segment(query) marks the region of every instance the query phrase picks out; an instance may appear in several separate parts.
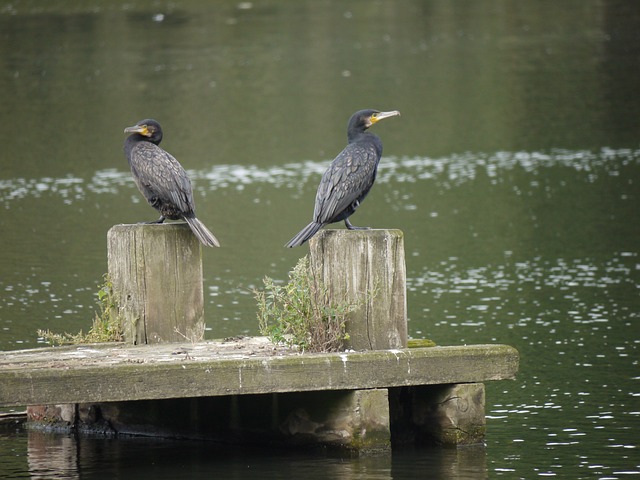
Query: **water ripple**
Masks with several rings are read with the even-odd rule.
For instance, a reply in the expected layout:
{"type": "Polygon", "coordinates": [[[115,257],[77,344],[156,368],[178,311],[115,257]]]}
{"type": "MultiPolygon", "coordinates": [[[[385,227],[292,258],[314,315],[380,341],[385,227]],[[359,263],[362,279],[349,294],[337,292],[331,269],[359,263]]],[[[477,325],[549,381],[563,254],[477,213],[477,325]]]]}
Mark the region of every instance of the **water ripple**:
{"type": "MultiPolygon", "coordinates": [[[[622,166],[640,163],[640,150],[622,149],[604,149],[595,152],[583,151],[555,150],[549,153],[539,152],[511,152],[479,153],[467,152],[438,158],[422,157],[385,157],[381,160],[377,183],[435,181],[447,189],[475,179],[478,175],[483,174],[495,183],[500,175],[517,167],[529,173],[536,173],[543,169],[561,166],[586,174],[588,181],[594,181],[601,175],[619,176],[622,166]]],[[[309,181],[315,182],[328,166],[329,160],[317,161],[306,161],[269,166],[226,164],[218,165],[206,170],[191,170],[187,173],[194,180],[197,190],[206,191],[229,188],[241,188],[246,185],[265,184],[281,187],[298,189],[309,181]]],[[[117,194],[122,187],[132,188],[133,182],[129,171],[114,169],[97,170],[89,180],[70,175],[57,178],[48,177],[0,179],[0,201],[6,206],[9,202],[31,196],[38,198],[46,194],[58,195],[66,203],[83,200],[88,192],[99,194],[117,194]]]]}
{"type": "Polygon", "coordinates": [[[548,153],[542,152],[511,152],[503,151],[492,153],[481,153],[467,152],[439,158],[419,157],[395,159],[391,158],[381,160],[379,180],[383,182],[391,180],[401,182],[413,182],[426,179],[438,179],[448,186],[455,186],[474,179],[481,173],[494,180],[502,173],[518,167],[528,173],[536,173],[543,169],[562,166],[581,172],[587,173],[589,181],[595,181],[601,173],[617,177],[620,167],[640,162],[640,150],[605,148],[596,152],[585,150],[572,151],[558,149],[548,153]]]}
{"type": "MultiPolygon", "coordinates": [[[[562,290],[576,286],[604,288],[628,282],[640,290],[640,284],[635,284],[631,274],[634,267],[623,260],[638,257],[636,252],[620,252],[616,257],[602,265],[596,264],[590,259],[578,259],[566,260],[561,258],[548,261],[537,257],[529,260],[517,262],[511,265],[485,266],[466,268],[459,266],[457,257],[453,257],[441,262],[439,268],[428,267],[420,274],[407,280],[409,290],[426,293],[426,287],[431,292],[442,290],[448,293],[460,293],[466,290],[477,291],[479,287],[488,290],[502,291],[515,286],[528,285],[532,287],[550,287],[562,290]]],[[[484,300],[496,300],[500,297],[485,297],[484,300]]]]}

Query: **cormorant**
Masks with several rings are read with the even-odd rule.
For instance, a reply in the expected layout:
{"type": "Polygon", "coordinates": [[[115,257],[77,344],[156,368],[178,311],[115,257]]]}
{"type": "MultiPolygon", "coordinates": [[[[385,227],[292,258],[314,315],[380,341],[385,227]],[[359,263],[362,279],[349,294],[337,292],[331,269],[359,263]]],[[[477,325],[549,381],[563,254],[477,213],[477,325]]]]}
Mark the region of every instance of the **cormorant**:
{"type": "Polygon", "coordinates": [[[372,109],[358,111],[353,114],[349,121],[347,131],[348,144],[333,161],[321,179],[316,196],[313,220],[284,246],[289,247],[300,246],[319,231],[325,225],[344,220],[347,229],[367,229],[370,227],[356,227],[351,224],[348,217],[353,214],[370,190],[375,180],[378,165],[382,152],[382,143],[380,138],[366,130],[380,120],[401,114],[399,111],[380,112],[372,109]]]}
{"type": "Polygon", "coordinates": [[[124,133],[131,133],[124,142],[124,151],[129,163],[134,180],[138,188],[150,205],[160,212],[161,216],[158,220],[150,223],[161,223],[166,219],[176,220],[184,219],[200,242],[206,246],[220,246],[217,239],[195,215],[193,194],[191,183],[184,169],[173,156],[158,146],[163,138],[163,132],[159,123],[151,118],[139,121],[135,126],[125,128],[124,133]]]}

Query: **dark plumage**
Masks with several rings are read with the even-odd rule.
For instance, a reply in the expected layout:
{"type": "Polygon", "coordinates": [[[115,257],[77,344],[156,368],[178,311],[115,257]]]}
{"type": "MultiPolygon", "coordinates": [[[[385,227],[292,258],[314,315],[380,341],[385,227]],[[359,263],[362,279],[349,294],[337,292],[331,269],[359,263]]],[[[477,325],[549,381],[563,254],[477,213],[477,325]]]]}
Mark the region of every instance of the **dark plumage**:
{"type": "Polygon", "coordinates": [[[332,162],[327,171],[324,173],[317,191],[313,219],[308,225],[286,244],[286,247],[300,246],[319,231],[325,225],[344,220],[347,229],[368,229],[368,227],[356,227],[351,224],[348,217],[352,215],[371,189],[375,180],[378,164],[382,154],[382,142],[377,136],[367,131],[370,126],[383,119],[401,114],[397,111],[381,112],[375,110],[362,110],[353,114],[349,121],[347,130],[348,144],[332,162]]]}
{"type": "Polygon", "coordinates": [[[161,216],[157,221],[148,223],[161,223],[166,219],[175,220],[184,219],[198,239],[205,246],[220,246],[217,239],[195,215],[194,202],[191,183],[184,169],[174,157],[158,146],[163,138],[163,132],[159,123],[151,118],[139,122],[134,126],[125,129],[124,133],[131,133],[124,142],[124,151],[129,163],[134,180],[139,189],[150,205],[160,212],[161,216]]]}

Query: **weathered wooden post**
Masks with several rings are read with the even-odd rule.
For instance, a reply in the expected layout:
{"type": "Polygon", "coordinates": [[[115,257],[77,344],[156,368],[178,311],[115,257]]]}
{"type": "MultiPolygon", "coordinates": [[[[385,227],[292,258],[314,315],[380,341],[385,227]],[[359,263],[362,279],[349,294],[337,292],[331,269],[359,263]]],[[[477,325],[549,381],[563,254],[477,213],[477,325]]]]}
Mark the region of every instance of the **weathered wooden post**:
{"type": "Polygon", "coordinates": [[[348,346],[355,350],[367,350],[407,348],[406,279],[403,232],[397,230],[323,230],[310,240],[311,265],[315,273],[328,289],[332,298],[337,302],[346,301],[360,306],[357,311],[350,314],[346,327],[350,338],[348,346]]]}
{"type": "Polygon", "coordinates": [[[122,317],[125,340],[130,343],[137,344],[202,340],[204,330],[204,308],[201,253],[201,245],[185,223],[149,224],[117,225],[108,231],[108,273],[119,304],[122,317]]]}
{"type": "MultiPolygon", "coordinates": [[[[324,284],[333,302],[359,305],[358,309],[350,314],[345,327],[349,336],[348,347],[357,350],[398,349],[407,347],[406,282],[403,236],[400,230],[322,230],[310,242],[310,264],[314,276],[324,284]]],[[[327,445],[338,445],[355,452],[383,451],[391,448],[391,437],[388,388],[344,391],[338,403],[330,401],[324,402],[324,412],[314,411],[313,421],[299,422],[299,412],[307,413],[307,409],[300,407],[280,427],[282,433],[293,435],[301,429],[300,424],[314,426],[307,432],[332,432],[330,436],[314,433],[316,440],[327,445]],[[339,430],[341,435],[334,435],[339,430]]]]}

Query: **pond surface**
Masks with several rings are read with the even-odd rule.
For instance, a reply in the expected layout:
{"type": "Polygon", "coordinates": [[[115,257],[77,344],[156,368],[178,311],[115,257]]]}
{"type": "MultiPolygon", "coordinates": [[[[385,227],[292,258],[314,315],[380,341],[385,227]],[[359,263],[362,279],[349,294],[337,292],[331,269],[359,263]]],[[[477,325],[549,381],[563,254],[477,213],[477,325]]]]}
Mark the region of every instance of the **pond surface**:
{"type": "Polygon", "coordinates": [[[346,120],[358,108],[399,109],[403,115],[374,126],[385,147],[375,187],[352,219],[355,224],[405,231],[410,337],[432,339],[439,344],[507,343],[521,351],[521,371],[516,381],[487,383],[488,436],[485,447],[453,450],[404,451],[380,458],[345,460],[278,452],[219,452],[212,445],[135,439],[80,439],[27,434],[20,430],[0,433],[0,476],[8,478],[159,478],[223,476],[227,478],[347,478],[634,478],[640,474],[640,370],[638,366],[640,342],[640,13],[633,2],[584,0],[560,2],[338,1],[190,2],[136,1],[106,3],[90,1],[0,1],[0,278],[0,351],[43,346],[36,330],[87,331],[96,309],[96,293],[106,267],[106,233],[112,225],[158,218],[134,187],[122,149],[124,127],[151,116],[161,122],[165,131],[164,147],[179,159],[194,181],[197,212],[224,246],[203,251],[207,339],[259,332],[252,289],[261,287],[265,274],[280,281],[309,248],[286,249],[282,246],[311,219],[316,186],[324,169],[346,142],[346,120]],[[51,461],[68,451],[81,452],[76,463],[63,466],[51,461]]]}

